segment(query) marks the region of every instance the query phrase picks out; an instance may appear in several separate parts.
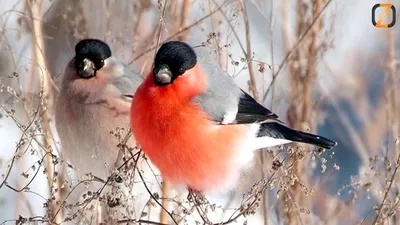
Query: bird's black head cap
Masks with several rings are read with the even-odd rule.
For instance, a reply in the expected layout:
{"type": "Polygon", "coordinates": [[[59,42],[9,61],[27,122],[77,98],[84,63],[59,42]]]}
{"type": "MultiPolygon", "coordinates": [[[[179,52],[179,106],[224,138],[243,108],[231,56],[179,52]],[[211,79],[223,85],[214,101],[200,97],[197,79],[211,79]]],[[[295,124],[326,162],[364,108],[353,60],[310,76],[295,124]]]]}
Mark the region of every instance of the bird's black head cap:
{"type": "Polygon", "coordinates": [[[196,65],[197,61],[197,57],[192,47],[187,44],[183,42],[175,41],[170,41],[163,44],[158,51],[156,55],[154,64],[153,73],[155,77],[155,81],[157,85],[165,86],[171,83],[179,76],[185,73],[185,71],[191,69],[196,65]]]}
{"type": "Polygon", "coordinates": [[[97,39],[84,39],[76,44],[75,49],[75,68],[79,76],[87,79],[95,76],[95,72],[101,69],[104,65],[104,60],[111,57],[112,53],[110,48],[107,43],[97,39]]]}

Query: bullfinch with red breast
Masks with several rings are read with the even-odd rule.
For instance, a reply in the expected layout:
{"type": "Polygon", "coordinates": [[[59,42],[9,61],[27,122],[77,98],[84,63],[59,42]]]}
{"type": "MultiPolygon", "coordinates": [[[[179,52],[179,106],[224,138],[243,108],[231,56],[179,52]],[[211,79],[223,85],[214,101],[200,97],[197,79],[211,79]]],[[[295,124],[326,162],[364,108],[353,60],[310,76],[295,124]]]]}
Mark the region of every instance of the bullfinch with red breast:
{"type": "Polygon", "coordinates": [[[158,168],[165,179],[176,185],[185,185],[191,190],[198,192],[221,191],[231,188],[238,179],[241,171],[250,162],[254,150],[294,142],[306,143],[329,149],[337,145],[336,142],[323,137],[291,129],[286,126],[279,120],[278,116],[258,103],[254,99],[235,84],[232,78],[226,75],[217,66],[200,62],[193,48],[186,43],[175,41],[171,41],[163,44],[159,49],[155,57],[153,69],[137,90],[133,98],[131,109],[131,128],[136,138],[137,143],[158,168]]]}

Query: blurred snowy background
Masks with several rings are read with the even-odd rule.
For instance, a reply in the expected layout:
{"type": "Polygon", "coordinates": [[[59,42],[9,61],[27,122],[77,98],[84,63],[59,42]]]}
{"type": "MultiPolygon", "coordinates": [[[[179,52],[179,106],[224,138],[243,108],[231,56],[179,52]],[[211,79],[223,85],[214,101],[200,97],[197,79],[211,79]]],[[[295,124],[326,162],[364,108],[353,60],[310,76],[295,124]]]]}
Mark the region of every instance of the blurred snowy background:
{"type": "MultiPolygon", "coordinates": [[[[0,0],[0,224],[48,223],[53,224],[68,223],[67,205],[63,203],[69,183],[67,174],[72,173],[63,159],[53,122],[53,104],[57,97],[59,82],[67,62],[73,57],[75,44],[82,38],[99,38],[111,44],[114,54],[145,77],[150,69],[157,41],[176,39],[188,41],[193,46],[204,45],[208,47],[215,63],[224,68],[241,87],[295,128],[313,131],[338,141],[339,145],[332,151],[323,151],[306,146],[291,146],[259,152],[255,166],[248,172],[235,192],[220,196],[206,196],[209,202],[191,203],[186,201],[184,194],[169,190],[168,201],[161,197],[160,186],[153,183],[144,208],[116,220],[120,224],[134,224],[141,220],[142,224],[194,224],[198,223],[231,224],[314,224],[400,224],[398,215],[400,200],[399,156],[400,78],[398,70],[399,23],[388,29],[378,29],[371,24],[371,10],[378,0],[164,0],[0,0]],[[168,208],[169,214],[162,213],[156,201],[160,202],[168,208]]],[[[390,1],[394,6],[400,9],[400,1],[390,1]]],[[[385,9],[379,8],[376,13],[380,16],[385,9]]],[[[79,224],[75,219],[70,224],[79,224]]],[[[140,182],[133,185],[144,185],[140,182]]]]}

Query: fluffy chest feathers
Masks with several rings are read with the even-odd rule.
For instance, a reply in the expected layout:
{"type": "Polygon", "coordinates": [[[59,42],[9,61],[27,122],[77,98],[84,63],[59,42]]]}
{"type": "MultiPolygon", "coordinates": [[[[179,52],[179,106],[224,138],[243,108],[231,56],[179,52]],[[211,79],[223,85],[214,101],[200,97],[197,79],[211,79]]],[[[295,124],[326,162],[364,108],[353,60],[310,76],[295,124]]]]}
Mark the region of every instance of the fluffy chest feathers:
{"type": "MultiPolygon", "coordinates": [[[[61,92],[58,100],[56,114],[56,126],[61,142],[63,149],[63,153],[73,165],[84,172],[93,172],[96,176],[107,177],[109,169],[112,168],[116,160],[118,153],[117,145],[119,142],[118,138],[109,133],[119,127],[124,129],[123,134],[127,132],[129,123],[129,103],[124,103],[123,100],[110,96],[96,95],[100,98],[94,98],[87,95],[77,95],[67,98],[64,96],[71,96],[61,92]]],[[[62,92],[69,90],[65,88],[62,92]]]]}

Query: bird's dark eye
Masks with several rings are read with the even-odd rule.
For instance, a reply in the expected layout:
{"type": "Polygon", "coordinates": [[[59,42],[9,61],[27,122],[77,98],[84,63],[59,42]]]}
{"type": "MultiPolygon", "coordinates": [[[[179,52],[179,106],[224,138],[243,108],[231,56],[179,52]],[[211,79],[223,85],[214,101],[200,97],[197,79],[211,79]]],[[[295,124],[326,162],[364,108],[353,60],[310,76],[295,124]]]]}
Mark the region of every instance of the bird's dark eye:
{"type": "Polygon", "coordinates": [[[182,68],[179,68],[179,73],[182,74],[185,72],[184,68],[180,67],[182,68]]]}
{"type": "Polygon", "coordinates": [[[104,60],[102,60],[97,63],[96,64],[96,69],[98,69],[98,70],[102,68],[103,67],[105,63],[104,64],[104,60]]]}

